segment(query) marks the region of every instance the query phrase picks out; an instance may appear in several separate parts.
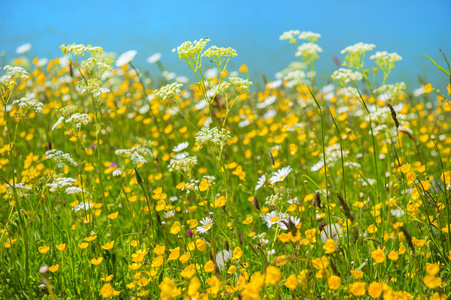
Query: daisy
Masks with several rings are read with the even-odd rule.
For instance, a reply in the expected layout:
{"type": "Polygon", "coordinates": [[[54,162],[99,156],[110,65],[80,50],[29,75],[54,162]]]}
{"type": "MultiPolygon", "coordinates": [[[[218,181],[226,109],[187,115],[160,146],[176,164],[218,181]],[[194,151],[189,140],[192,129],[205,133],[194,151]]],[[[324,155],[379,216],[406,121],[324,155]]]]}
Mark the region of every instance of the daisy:
{"type": "Polygon", "coordinates": [[[137,51],[135,50],[130,50],[120,55],[115,64],[118,67],[120,67],[125,65],[131,62],[137,53],[137,51]]]}
{"type": "Polygon", "coordinates": [[[16,53],[18,54],[22,54],[28,52],[31,48],[32,47],[31,43],[27,43],[25,44],[24,44],[20,46],[16,49],[16,53]]]}
{"type": "Polygon", "coordinates": [[[256,191],[259,189],[265,184],[266,180],[266,176],[264,173],[258,180],[257,184],[255,188],[255,192],[256,191]]]}
{"type": "Polygon", "coordinates": [[[262,215],[263,222],[264,220],[267,224],[268,228],[272,228],[270,227],[274,224],[279,224],[280,220],[280,216],[278,212],[277,211],[273,211],[269,213],[263,216],[262,215]]]}
{"type": "Polygon", "coordinates": [[[159,61],[161,57],[161,53],[157,52],[159,53],[156,53],[150,56],[147,60],[148,63],[155,63],[159,61]]]}
{"type": "Polygon", "coordinates": [[[201,233],[205,233],[209,231],[212,227],[213,223],[213,220],[209,217],[203,218],[200,222],[202,226],[198,226],[197,229],[198,232],[201,233]]]}
{"type": "Polygon", "coordinates": [[[174,217],[175,215],[175,214],[174,210],[170,210],[172,211],[168,211],[164,213],[164,216],[166,219],[170,219],[174,217]]]}
{"type": "Polygon", "coordinates": [[[187,142],[182,142],[184,143],[179,143],[178,145],[173,148],[173,152],[179,152],[185,149],[189,146],[189,143],[187,142]]]}
{"type": "Polygon", "coordinates": [[[291,219],[291,221],[297,228],[298,224],[302,221],[299,218],[291,216],[289,216],[285,218],[282,218],[279,224],[279,227],[284,230],[288,230],[288,228],[286,224],[288,224],[291,219]]]}
{"type": "Polygon", "coordinates": [[[283,181],[287,176],[293,169],[289,166],[287,167],[285,167],[277,171],[269,180],[271,184],[275,184],[274,183],[283,181]]]}

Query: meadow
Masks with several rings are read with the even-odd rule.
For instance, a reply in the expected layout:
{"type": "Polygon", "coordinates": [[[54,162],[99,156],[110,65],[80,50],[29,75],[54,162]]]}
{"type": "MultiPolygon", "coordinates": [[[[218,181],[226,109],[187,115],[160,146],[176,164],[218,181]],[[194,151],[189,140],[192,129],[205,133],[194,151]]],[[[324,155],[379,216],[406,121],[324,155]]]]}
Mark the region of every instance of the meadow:
{"type": "MultiPolygon", "coordinates": [[[[321,57],[320,34],[293,30],[281,34],[279,43],[291,43],[295,61],[269,81],[266,76],[251,78],[246,64],[230,71],[226,65],[238,55],[234,49],[212,46],[208,39],[186,42],[173,50],[194,80],[167,71],[158,54],[150,56],[148,62],[157,65],[161,74],[151,74],[132,65],[137,52],[132,50],[115,58],[98,46],[61,45],[61,58],[30,58],[25,44],[16,59],[2,69],[0,80],[0,198],[0,299],[383,299],[420,299],[443,300],[451,293],[451,86],[438,86],[420,77],[418,86],[407,88],[403,82],[392,83],[389,75],[402,56],[379,49],[373,44],[357,43],[342,50],[336,69],[326,84],[316,81],[315,62],[321,57]]],[[[450,66],[444,53],[442,61],[428,61],[427,69],[439,69],[451,83],[450,66]]]]}

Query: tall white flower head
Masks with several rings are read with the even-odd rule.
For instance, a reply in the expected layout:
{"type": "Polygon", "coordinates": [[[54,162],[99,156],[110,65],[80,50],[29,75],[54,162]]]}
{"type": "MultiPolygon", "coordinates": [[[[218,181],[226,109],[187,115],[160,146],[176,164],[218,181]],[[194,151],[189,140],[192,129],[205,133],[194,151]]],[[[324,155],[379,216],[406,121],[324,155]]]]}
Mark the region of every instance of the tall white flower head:
{"type": "Polygon", "coordinates": [[[71,156],[71,155],[62,151],[54,149],[50,150],[45,153],[46,157],[45,160],[51,159],[59,163],[59,167],[63,167],[65,163],[66,164],[69,164],[73,166],[78,166],[78,163],[75,162],[71,156]]]}
{"type": "Polygon", "coordinates": [[[130,50],[126,52],[125,52],[118,57],[115,64],[117,67],[121,67],[131,62],[137,53],[137,51],[135,50],[130,50]]]}
{"type": "Polygon", "coordinates": [[[32,99],[24,97],[19,100],[17,100],[13,101],[13,105],[17,105],[20,108],[26,111],[31,110],[41,113],[44,106],[44,104],[40,102],[39,103],[36,99],[32,99]]]}
{"type": "Polygon", "coordinates": [[[335,81],[339,84],[339,85],[344,86],[351,82],[356,82],[362,80],[363,77],[362,74],[356,71],[352,71],[351,69],[339,68],[338,70],[334,71],[333,75],[330,77],[335,81]]]}
{"type": "Polygon", "coordinates": [[[16,53],[18,54],[22,54],[28,52],[31,48],[32,47],[31,43],[26,43],[22,45],[17,48],[16,49],[16,53]]]}
{"type": "Polygon", "coordinates": [[[220,270],[223,270],[225,266],[226,263],[231,261],[233,255],[232,251],[224,249],[225,250],[219,251],[216,255],[216,264],[220,270]]]}
{"type": "Polygon", "coordinates": [[[183,85],[179,83],[175,82],[176,83],[169,84],[162,87],[158,90],[159,91],[154,92],[154,96],[158,99],[163,101],[167,101],[172,99],[177,94],[181,91],[180,89],[183,85]]]}
{"type": "Polygon", "coordinates": [[[303,31],[298,37],[298,39],[307,40],[310,42],[314,43],[322,36],[318,33],[314,33],[310,31],[303,31]]]}
{"type": "Polygon", "coordinates": [[[212,128],[202,127],[198,132],[195,138],[199,146],[197,147],[201,148],[204,146],[209,145],[221,147],[229,140],[231,139],[230,132],[226,131],[223,127],[220,131],[217,127],[212,128]]]}
{"type": "Polygon", "coordinates": [[[207,39],[201,39],[198,41],[191,42],[189,41],[185,42],[177,48],[172,50],[172,52],[176,52],[178,55],[180,60],[185,63],[189,66],[194,69],[198,67],[198,63],[201,61],[202,53],[206,45],[209,41],[208,37],[207,39]]]}
{"type": "Polygon", "coordinates": [[[238,92],[244,92],[248,90],[252,84],[253,83],[248,80],[237,77],[229,77],[229,82],[230,82],[232,86],[236,88],[238,92]]]}
{"type": "Polygon", "coordinates": [[[375,60],[375,62],[382,71],[383,71],[384,75],[389,73],[394,67],[396,62],[401,61],[402,57],[395,52],[396,53],[388,53],[385,51],[377,51],[374,55],[370,56],[370,59],[375,60]]]}
{"type": "Polygon", "coordinates": [[[270,183],[273,184],[277,182],[280,182],[285,180],[285,179],[288,175],[293,169],[289,166],[287,167],[285,167],[277,171],[269,180],[270,183]]]}
{"type": "Polygon", "coordinates": [[[304,61],[308,61],[314,59],[318,59],[319,57],[318,53],[322,52],[323,51],[321,47],[314,43],[310,42],[303,44],[299,46],[296,53],[295,52],[295,56],[304,58],[304,61]]]}
{"type": "Polygon", "coordinates": [[[171,159],[169,165],[169,171],[172,172],[175,170],[181,172],[188,173],[197,163],[197,157],[195,156],[188,156],[183,158],[177,159],[171,159]]]}
{"type": "Polygon", "coordinates": [[[290,43],[296,43],[296,38],[294,37],[300,34],[300,31],[298,30],[288,30],[290,31],[285,31],[279,38],[279,40],[289,40],[290,43]]]}
{"type": "Polygon", "coordinates": [[[346,54],[345,61],[344,59],[343,65],[352,68],[358,68],[363,67],[364,63],[364,54],[369,51],[373,50],[376,46],[373,44],[369,44],[360,42],[353,45],[347,47],[341,51],[341,54],[346,54]]]}

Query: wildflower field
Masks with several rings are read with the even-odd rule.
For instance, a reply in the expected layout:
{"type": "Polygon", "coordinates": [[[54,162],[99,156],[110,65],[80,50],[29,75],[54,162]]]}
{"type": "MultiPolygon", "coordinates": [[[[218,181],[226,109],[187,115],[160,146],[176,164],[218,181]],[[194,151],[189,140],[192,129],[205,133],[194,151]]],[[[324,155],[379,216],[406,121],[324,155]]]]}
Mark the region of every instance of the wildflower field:
{"type": "MultiPolygon", "coordinates": [[[[173,51],[195,82],[166,70],[158,54],[147,59],[158,66],[162,73],[151,75],[132,64],[137,51],[128,51],[115,59],[100,47],[80,45],[61,45],[61,57],[48,60],[20,55],[0,72],[0,196],[2,200],[0,211],[0,299],[418,299],[450,299],[451,289],[451,88],[422,80],[409,90],[404,83],[392,83],[389,75],[402,56],[377,49],[373,44],[358,43],[345,48],[336,60],[337,69],[325,84],[316,79],[315,63],[321,56],[320,34],[294,30],[282,33],[279,43],[291,43],[295,60],[272,80],[250,77],[246,64],[233,71],[226,67],[237,54],[234,49],[210,46],[208,38],[182,44],[173,51]]],[[[440,70],[448,83],[451,79],[445,52],[441,61],[428,60],[427,69],[440,70]]],[[[17,52],[26,52],[27,44],[17,52]]]]}

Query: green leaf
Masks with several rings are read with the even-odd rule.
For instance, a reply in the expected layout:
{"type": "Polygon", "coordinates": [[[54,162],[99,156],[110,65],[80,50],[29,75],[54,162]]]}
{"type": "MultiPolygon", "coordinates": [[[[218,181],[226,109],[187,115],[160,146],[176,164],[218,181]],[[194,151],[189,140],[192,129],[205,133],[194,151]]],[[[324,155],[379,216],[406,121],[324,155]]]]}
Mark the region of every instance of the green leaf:
{"type": "Polygon", "coordinates": [[[450,73],[447,71],[436,62],[431,58],[428,55],[424,54],[428,59],[432,61],[432,63],[433,63],[442,71],[447,75],[450,76],[450,73]]]}

